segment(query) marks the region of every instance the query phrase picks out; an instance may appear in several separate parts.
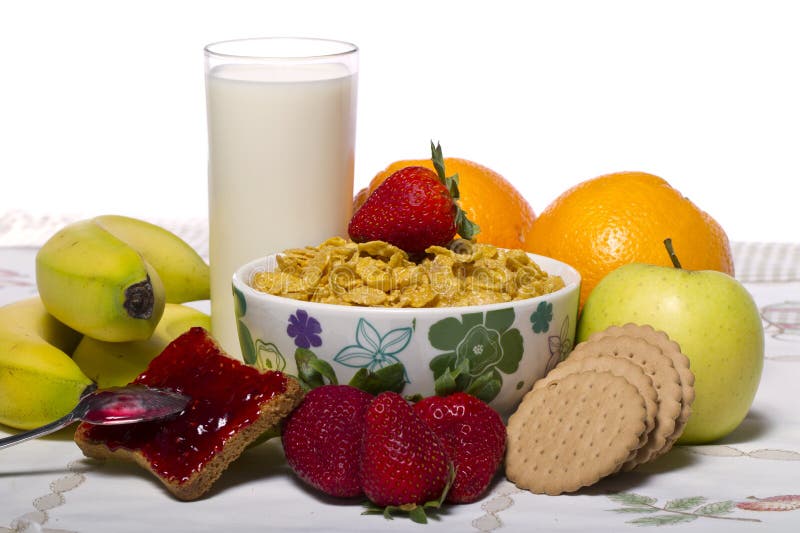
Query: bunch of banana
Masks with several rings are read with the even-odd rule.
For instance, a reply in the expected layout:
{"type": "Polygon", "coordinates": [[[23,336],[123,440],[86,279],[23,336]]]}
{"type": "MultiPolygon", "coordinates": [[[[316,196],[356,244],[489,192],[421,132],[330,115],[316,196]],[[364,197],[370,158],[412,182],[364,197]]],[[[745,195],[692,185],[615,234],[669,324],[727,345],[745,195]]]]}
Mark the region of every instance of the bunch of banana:
{"type": "Polygon", "coordinates": [[[177,303],[209,298],[209,267],[192,247],[168,230],[138,219],[113,215],[107,215],[73,223],[60,230],[43,245],[36,257],[36,280],[40,295],[48,312],[71,328],[95,339],[112,342],[122,342],[149,339],[161,317],[166,302],[177,303]]]}
{"type": "Polygon", "coordinates": [[[133,218],[108,215],[67,225],[44,244],[36,258],[36,277],[40,296],[0,307],[0,424],[26,430],[49,423],[70,411],[93,380],[103,387],[129,383],[171,341],[192,326],[210,327],[208,315],[178,303],[209,298],[209,267],[187,243],[174,234],[158,226],[133,218]]]}

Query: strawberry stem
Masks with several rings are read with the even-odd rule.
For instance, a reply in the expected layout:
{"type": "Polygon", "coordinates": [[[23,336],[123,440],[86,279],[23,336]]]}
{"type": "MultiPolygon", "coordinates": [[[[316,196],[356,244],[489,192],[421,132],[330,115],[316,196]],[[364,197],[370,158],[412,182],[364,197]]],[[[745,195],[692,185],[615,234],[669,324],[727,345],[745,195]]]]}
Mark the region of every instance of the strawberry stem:
{"type": "Polygon", "coordinates": [[[450,193],[456,208],[456,214],[455,218],[458,234],[463,238],[469,240],[473,240],[480,231],[479,226],[467,218],[466,212],[460,207],[459,177],[458,174],[448,177],[445,170],[444,160],[441,147],[439,143],[435,145],[431,140],[431,159],[440,181],[447,189],[450,193]]]}

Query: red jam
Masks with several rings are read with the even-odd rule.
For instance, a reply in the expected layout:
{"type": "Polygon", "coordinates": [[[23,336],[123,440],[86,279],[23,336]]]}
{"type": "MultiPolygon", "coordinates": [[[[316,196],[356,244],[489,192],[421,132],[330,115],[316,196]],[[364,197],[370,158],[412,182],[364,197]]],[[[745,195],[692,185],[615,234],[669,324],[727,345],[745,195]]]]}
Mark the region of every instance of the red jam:
{"type": "Polygon", "coordinates": [[[134,383],[170,389],[188,395],[191,399],[185,410],[174,417],[160,420],[123,425],[100,426],[83,423],[77,428],[87,440],[105,444],[112,450],[123,448],[140,452],[158,475],[173,483],[181,483],[200,470],[220,451],[231,437],[257,420],[262,406],[286,390],[286,376],[279,372],[263,373],[223,354],[217,345],[203,328],[193,328],[174,341],[135,379],[134,383]]]}

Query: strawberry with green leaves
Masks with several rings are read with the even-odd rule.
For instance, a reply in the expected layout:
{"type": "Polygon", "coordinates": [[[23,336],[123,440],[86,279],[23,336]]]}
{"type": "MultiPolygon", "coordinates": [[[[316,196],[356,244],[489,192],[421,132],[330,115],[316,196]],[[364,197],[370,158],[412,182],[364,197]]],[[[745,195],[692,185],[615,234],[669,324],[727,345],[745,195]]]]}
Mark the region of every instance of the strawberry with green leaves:
{"type": "Polygon", "coordinates": [[[383,512],[386,517],[395,509],[408,512],[414,521],[425,522],[425,507],[438,508],[445,498],[454,474],[453,466],[443,443],[433,430],[415,413],[412,405],[400,395],[393,392],[384,392],[373,399],[366,413],[360,468],[361,484],[364,492],[373,504],[372,512],[383,512]]]}
{"type": "Polygon", "coordinates": [[[441,439],[453,461],[456,472],[456,476],[446,500],[452,503],[468,503],[476,501],[484,494],[495,475],[504,457],[506,437],[506,428],[498,413],[482,400],[463,392],[457,392],[444,397],[434,396],[423,399],[414,405],[414,410],[421,419],[426,422],[441,439]]]}
{"type": "Polygon", "coordinates": [[[436,172],[423,167],[406,167],[395,172],[377,187],[353,216],[348,227],[348,233],[353,242],[384,241],[399,247],[410,254],[421,254],[430,246],[447,246],[457,234],[470,241],[479,231],[478,226],[469,220],[459,205],[458,175],[446,176],[441,146],[431,143],[432,159],[436,172]]]}

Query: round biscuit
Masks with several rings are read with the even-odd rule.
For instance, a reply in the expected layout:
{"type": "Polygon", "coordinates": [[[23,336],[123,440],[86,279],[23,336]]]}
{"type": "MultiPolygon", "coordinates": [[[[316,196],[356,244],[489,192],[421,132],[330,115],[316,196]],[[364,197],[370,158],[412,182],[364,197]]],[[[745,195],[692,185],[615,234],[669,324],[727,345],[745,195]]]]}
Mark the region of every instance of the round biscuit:
{"type": "Polygon", "coordinates": [[[694,387],[695,377],[690,368],[690,361],[686,355],[682,353],[679,344],[671,339],[666,332],[656,329],[649,325],[643,325],[631,323],[627,323],[621,326],[612,326],[602,331],[594,333],[590,338],[598,339],[607,336],[633,336],[641,338],[659,347],[663,353],[671,358],[680,378],[682,390],[682,407],[673,434],[667,438],[667,445],[656,455],[661,455],[669,450],[682,433],[688,421],[691,411],[691,406],[695,398],[695,392],[694,387]]]}
{"type": "Polygon", "coordinates": [[[538,494],[555,495],[576,490],[593,484],[602,478],[617,471],[639,445],[640,437],[645,429],[646,406],[638,390],[625,379],[607,372],[592,371],[570,374],[528,392],[508,422],[507,433],[506,474],[509,480],[519,487],[538,494]]]}
{"type": "Polygon", "coordinates": [[[587,371],[605,371],[624,378],[631,384],[635,386],[644,400],[646,408],[646,428],[641,438],[642,446],[647,441],[649,432],[653,429],[658,408],[658,395],[651,378],[645,374],[644,369],[639,365],[627,359],[602,355],[597,357],[578,359],[568,359],[560,363],[543,378],[534,383],[534,388],[540,388],[545,386],[551,381],[562,378],[568,374],[587,371]]]}
{"type": "Polygon", "coordinates": [[[665,355],[660,348],[640,338],[623,335],[588,340],[577,345],[569,357],[578,359],[603,355],[626,358],[643,367],[644,371],[651,379],[658,395],[658,411],[656,415],[655,426],[649,434],[647,443],[638,450],[634,459],[623,465],[622,470],[627,471],[654,458],[667,444],[667,440],[674,432],[677,420],[682,408],[682,390],[678,373],[669,357],[665,355]]]}

